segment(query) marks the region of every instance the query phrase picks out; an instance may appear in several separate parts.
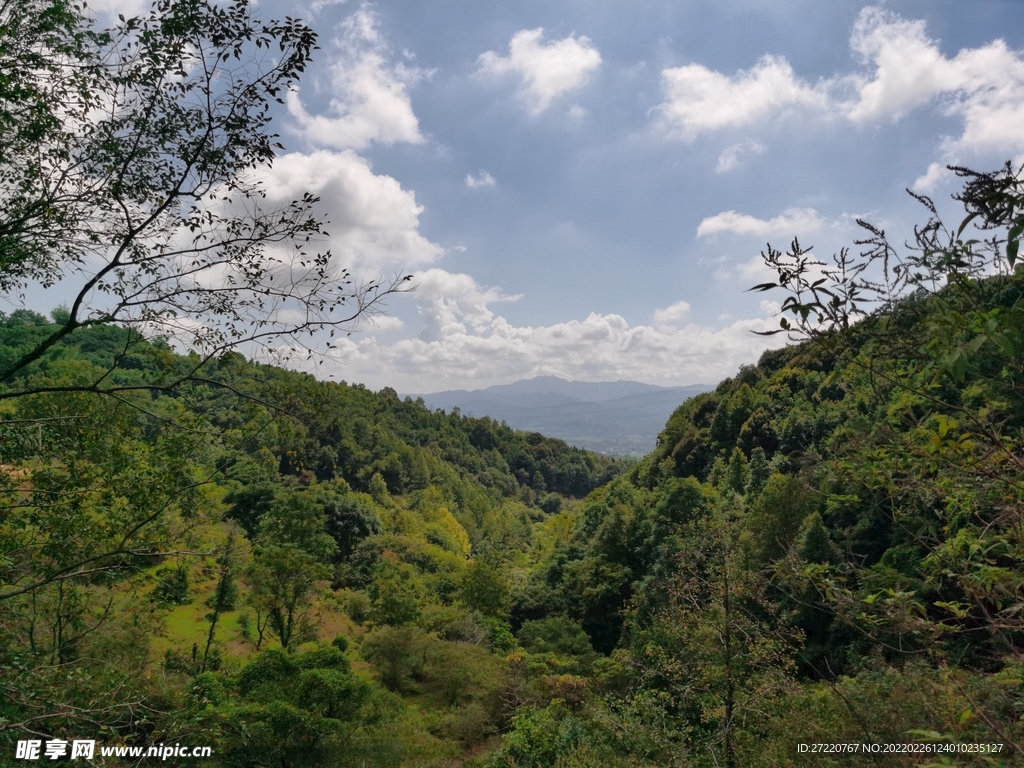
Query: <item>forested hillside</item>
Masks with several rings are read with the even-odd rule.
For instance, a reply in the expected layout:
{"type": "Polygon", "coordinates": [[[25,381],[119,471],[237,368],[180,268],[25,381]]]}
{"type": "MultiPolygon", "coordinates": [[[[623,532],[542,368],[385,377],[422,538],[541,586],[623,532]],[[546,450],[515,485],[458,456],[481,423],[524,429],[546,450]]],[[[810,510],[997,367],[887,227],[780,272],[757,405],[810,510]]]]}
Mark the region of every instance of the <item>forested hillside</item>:
{"type": "MultiPolygon", "coordinates": [[[[195,362],[119,327],[97,326],[54,348],[10,382],[9,390],[37,392],[3,402],[0,423],[3,496],[0,645],[6,693],[0,711],[6,760],[15,736],[97,734],[117,743],[182,742],[213,745],[224,765],[388,764],[458,756],[487,740],[503,721],[493,698],[501,685],[504,655],[515,643],[507,618],[512,586],[524,577],[537,536],[534,526],[617,475],[622,465],[534,433],[515,432],[490,420],[434,413],[412,400],[250,363],[230,354],[172,394],[153,380],[174,380],[195,362]],[[103,379],[109,394],[99,398],[85,383],[103,379]],[[388,736],[398,726],[407,737],[400,743],[388,736]]],[[[0,318],[0,361],[5,363],[53,332],[56,324],[26,310],[0,318]]]]}
{"type": "Polygon", "coordinates": [[[967,182],[960,198],[969,215],[957,230],[946,230],[929,199],[919,198],[931,216],[906,249],[891,246],[882,231],[864,222],[863,256],[837,253],[832,264],[817,262],[796,240],[787,254],[769,248],[764,258],[779,277],[755,290],[784,290],[780,327],[802,343],[764,354],[759,362],[682,405],[669,420],[656,449],[632,471],[592,494],[571,516],[573,524],[554,551],[533,570],[513,608],[514,625],[528,626],[555,608],[579,623],[599,656],[576,690],[518,714],[498,753],[507,765],[1020,765],[1024,706],[1022,552],[1024,275],[1015,260],[1023,226],[1020,171],[1009,166],[994,175],[954,169],[967,182]],[[799,752],[797,744],[860,744],[855,754],[799,752]],[[871,753],[862,744],[912,744],[904,754],[871,753]],[[961,239],[975,220],[986,238],[961,239]]]}

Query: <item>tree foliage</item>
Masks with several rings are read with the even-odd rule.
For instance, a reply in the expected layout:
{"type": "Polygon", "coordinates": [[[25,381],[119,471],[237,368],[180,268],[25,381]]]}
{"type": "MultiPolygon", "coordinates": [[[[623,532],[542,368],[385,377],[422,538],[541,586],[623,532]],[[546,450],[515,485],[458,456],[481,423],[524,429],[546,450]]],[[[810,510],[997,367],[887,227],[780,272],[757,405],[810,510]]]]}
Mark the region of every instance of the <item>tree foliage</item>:
{"type": "MultiPolygon", "coordinates": [[[[12,64],[0,100],[4,107],[0,123],[0,176],[8,193],[0,201],[0,291],[11,298],[31,285],[71,285],[73,296],[59,323],[3,364],[0,380],[7,384],[0,399],[36,391],[23,375],[63,340],[96,323],[116,323],[149,336],[165,336],[201,353],[179,376],[156,375],[143,382],[113,386],[106,371],[81,381],[47,388],[116,392],[139,386],[168,387],[197,372],[207,360],[241,344],[267,344],[345,327],[374,310],[383,298],[401,288],[407,277],[357,284],[328,252],[314,252],[325,222],[314,212],[316,198],[309,195],[277,207],[268,204],[264,176],[281,145],[270,127],[272,111],[303,72],[316,46],[316,33],[297,20],[261,23],[244,0],[220,7],[201,0],[159,0],[147,16],[124,20],[112,30],[94,30],[82,6],[63,0],[34,0],[0,4],[3,57],[12,64]]],[[[131,350],[131,342],[113,362],[116,367],[131,350]]]]}

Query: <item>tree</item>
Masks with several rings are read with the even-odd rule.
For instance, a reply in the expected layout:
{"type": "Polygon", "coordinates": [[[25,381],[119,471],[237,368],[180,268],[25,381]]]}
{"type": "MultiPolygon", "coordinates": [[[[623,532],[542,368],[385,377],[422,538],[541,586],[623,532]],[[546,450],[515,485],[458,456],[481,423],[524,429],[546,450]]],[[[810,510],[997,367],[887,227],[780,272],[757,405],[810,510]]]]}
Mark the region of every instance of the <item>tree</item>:
{"type": "Polygon", "coordinates": [[[406,563],[399,562],[393,553],[385,551],[374,567],[374,577],[368,589],[372,604],[369,616],[375,626],[401,626],[413,622],[420,614],[425,592],[423,585],[414,567],[406,563]]]}
{"type": "Polygon", "coordinates": [[[299,21],[260,23],[245,0],[218,7],[204,0],[158,0],[147,17],[126,19],[112,30],[94,31],[83,8],[64,0],[4,0],[0,6],[0,57],[10,75],[0,87],[0,173],[6,194],[0,199],[0,294],[10,300],[30,286],[78,283],[60,324],[0,369],[0,400],[40,391],[91,391],[112,394],[134,388],[169,388],[196,376],[208,360],[242,344],[298,343],[324,330],[332,335],[378,309],[382,299],[405,286],[406,277],[358,284],[328,253],[311,252],[326,223],[313,211],[318,200],[310,194],[278,208],[266,205],[263,176],[281,145],[270,127],[273,108],[303,72],[316,45],[316,33],[299,21]],[[35,362],[88,326],[115,323],[146,336],[168,336],[199,353],[189,368],[131,384],[114,384],[105,372],[76,384],[33,386],[24,379],[35,362]]]}
{"type": "Polygon", "coordinates": [[[268,545],[260,547],[248,572],[248,580],[253,591],[253,598],[274,634],[278,637],[282,648],[289,649],[312,628],[309,615],[317,591],[318,581],[328,577],[328,569],[311,555],[294,544],[268,545]]]}
{"type": "Polygon", "coordinates": [[[460,587],[460,596],[463,603],[469,608],[489,617],[505,615],[509,606],[510,591],[506,580],[502,573],[483,559],[478,557],[470,561],[463,574],[460,587]]]}
{"type": "MultiPolygon", "coordinates": [[[[0,295],[13,305],[30,286],[71,285],[74,298],[54,315],[55,324],[20,309],[4,320],[18,328],[19,337],[0,358],[0,402],[34,401],[4,419],[35,427],[41,453],[44,431],[84,434],[87,423],[44,411],[68,411],[61,401],[32,400],[35,395],[76,393],[101,396],[182,432],[199,427],[188,407],[154,408],[151,397],[189,384],[231,386],[210,362],[235,347],[297,342],[300,334],[311,344],[380,309],[382,299],[403,287],[406,278],[358,284],[326,253],[313,253],[324,227],[311,195],[278,208],[266,204],[263,177],[281,146],[271,128],[272,111],[304,70],[316,46],[316,33],[296,20],[261,23],[245,0],[218,7],[205,0],[159,0],[147,16],[123,20],[114,29],[97,31],[82,6],[70,0],[0,0],[0,207],[0,295]],[[104,353],[91,363],[66,364],[59,358],[70,346],[106,333],[104,353]],[[145,338],[171,337],[198,354],[174,359],[166,346],[147,344],[145,338]]],[[[54,565],[5,581],[0,600],[117,565],[120,559],[153,550],[139,543],[177,501],[151,495],[135,520],[90,549],[71,548],[54,565]]],[[[171,489],[185,498],[207,480],[182,473],[171,489]]],[[[239,510],[257,514],[266,498],[237,499],[239,510]]],[[[79,491],[68,486],[50,490],[69,499],[79,491]]]]}
{"type": "Polygon", "coordinates": [[[819,495],[807,486],[801,478],[789,475],[775,474],[770,477],[761,493],[747,511],[745,526],[751,534],[746,548],[754,561],[763,565],[776,560],[787,552],[795,539],[805,518],[816,511],[820,504],[819,495]]]}
{"type": "Polygon", "coordinates": [[[667,601],[646,627],[638,627],[633,640],[636,664],[640,670],[640,688],[667,690],[680,705],[682,717],[689,721],[689,733],[695,750],[711,751],[713,763],[733,768],[744,763],[742,734],[757,734],[766,705],[790,687],[797,636],[770,598],[769,582],[760,571],[745,568],[739,542],[742,530],[737,509],[727,501],[706,518],[685,526],[677,554],[678,568],[667,584],[667,601]]]}
{"type": "Polygon", "coordinates": [[[47,204],[55,197],[42,182],[41,169],[56,171],[70,162],[70,135],[63,130],[65,117],[80,122],[87,119],[88,101],[82,95],[94,86],[95,72],[99,62],[88,38],[77,33],[82,24],[82,9],[67,0],[4,0],[0,5],[0,70],[5,73],[0,85],[0,185],[5,193],[0,208],[0,288],[5,294],[17,288],[20,281],[43,276],[47,271],[45,251],[56,245],[53,233],[61,231],[66,222],[67,208],[47,204]]]}
{"type": "MultiPolygon", "coordinates": [[[[132,403],[105,404],[86,394],[22,399],[16,421],[45,427],[45,443],[26,452],[6,443],[0,446],[0,462],[20,469],[0,473],[0,498],[5,508],[0,520],[0,604],[31,594],[56,582],[96,579],[102,573],[124,573],[126,568],[152,563],[174,551],[177,542],[195,525],[199,490],[204,481],[195,460],[203,454],[202,438],[191,419],[181,417],[179,429],[157,431],[150,441],[141,436],[132,403]]],[[[94,374],[94,367],[73,362],[52,365],[46,373],[51,381],[71,381],[94,374]]]]}
{"type": "Polygon", "coordinates": [[[383,626],[367,635],[361,646],[361,655],[380,669],[380,682],[392,691],[400,692],[407,686],[408,678],[421,674],[424,665],[429,638],[421,629],[413,626],[383,626]]]}
{"type": "Polygon", "coordinates": [[[211,612],[206,615],[210,625],[200,670],[206,672],[211,647],[215,638],[216,628],[220,617],[223,613],[234,609],[237,598],[237,588],[234,582],[233,567],[233,556],[234,536],[232,532],[228,537],[223,550],[218,559],[220,570],[217,586],[210,602],[211,612]]]}
{"type": "Polygon", "coordinates": [[[310,492],[282,490],[260,520],[258,533],[255,539],[256,553],[247,576],[253,590],[252,602],[257,612],[257,628],[260,642],[263,636],[261,625],[268,626],[279,639],[283,648],[290,649],[296,641],[313,629],[308,617],[317,591],[317,582],[330,575],[325,561],[336,552],[336,543],[324,530],[326,520],[322,506],[310,492]]]}
{"type": "Polygon", "coordinates": [[[238,688],[242,699],[228,703],[219,714],[218,749],[223,765],[235,768],[319,766],[357,767],[364,765],[397,766],[402,758],[402,748],[393,738],[392,707],[380,690],[353,673],[346,657],[338,650],[329,647],[291,656],[275,650],[262,652],[240,672],[238,688]]]}
{"type": "Polygon", "coordinates": [[[381,523],[371,501],[366,495],[339,491],[325,488],[318,491],[318,500],[322,503],[326,520],[326,531],[333,539],[337,546],[336,560],[343,561],[350,557],[357,544],[365,538],[382,533],[381,523]]]}
{"type": "Polygon", "coordinates": [[[337,546],[334,540],[325,530],[327,520],[321,498],[309,491],[280,490],[268,510],[260,520],[255,541],[261,545],[292,545],[306,553],[317,562],[324,562],[336,553],[337,546]]]}

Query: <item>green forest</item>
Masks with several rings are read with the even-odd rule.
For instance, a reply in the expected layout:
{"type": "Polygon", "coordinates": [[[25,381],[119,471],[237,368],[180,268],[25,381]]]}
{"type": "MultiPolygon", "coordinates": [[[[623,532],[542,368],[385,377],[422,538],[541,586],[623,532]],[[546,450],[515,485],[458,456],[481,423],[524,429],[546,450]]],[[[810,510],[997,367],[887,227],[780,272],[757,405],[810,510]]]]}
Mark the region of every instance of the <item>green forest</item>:
{"type": "MultiPolygon", "coordinates": [[[[0,316],[0,765],[26,765],[15,753],[18,742],[88,739],[119,749],[168,745],[211,747],[211,757],[168,762],[242,768],[397,766],[495,768],[1022,765],[1024,756],[1024,276],[1016,258],[1024,224],[1024,177],[1010,165],[989,174],[961,168],[963,219],[947,229],[931,199],[920,197],[925,220],[905,247],[863,221],[864,239],[824,263],[799,244],[763,253],[778,280],[752,289],[782,297],[779,332],[791,341],[675,410],[652,453],[638,461],[598,455],[488,419],[434,411],[391,390],[323,380],[265,355],[273,343],[297,356],[372,312],[406,280],[366,284],[336,277],[328,254],[306,254],[321,226],[308,199],[275,211],[189,206],[208,193],[260,201],[245,172],[274,156],[269,107],[302,71],[317,39],[300,22],[259,23],[242,2],[221,11],[201,1],[159,3],[147,21],[128,20],[115,32],[94,32],[73,4],[41,1],[0,5],[0,179],[11,192],[0,201],[0,290],[12,297],[29,285],[79,276],[82,291],[47,315],[19,308],[0,316]],[[245,58],[248,45],[278,51],[263,74],[209,75],[218,62],[245,58]],[[289,280],[265,264],[266,246],[286,242],[296,247],[289,280]],[[127,95],[108,119],[67,127],[112,93],[127,95]],[[198,270],[235,269],[230,289],[190,279],[198,270]],[[798,744],[861,745],[843,752],[800,751],[798,744]],[[279,309],[299,305],[307,319],[287,325],[279,309]],[[869,744],[913,745],[903,752],[870,752],[869,744]],[[181,63],[209,52],[210,70],[181,63]],[[167,234],[191,230],[191,243],[167,234]]],[[[96,753],[97,765],[141,765],[146,758],[96,753]]]]}

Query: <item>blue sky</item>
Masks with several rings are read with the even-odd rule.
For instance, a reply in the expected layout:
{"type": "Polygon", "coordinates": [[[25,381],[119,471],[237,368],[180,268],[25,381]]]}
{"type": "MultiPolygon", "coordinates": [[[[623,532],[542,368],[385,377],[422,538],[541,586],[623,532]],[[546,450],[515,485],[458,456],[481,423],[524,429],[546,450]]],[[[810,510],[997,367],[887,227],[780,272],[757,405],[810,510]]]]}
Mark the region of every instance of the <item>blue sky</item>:
{"type": "MultiPolygon", "coordinates": [[[[333,248],[359,276],[414,272],[417,291],[391,300],[387,316],[345,340],[322,367],[328,376],[408,392],[481,387],[544,374],[591,381],[630,379],[668,385],[716,381],[755,359],[769,341],[750,332],[775,326],[772,304],[744,290],[765,277],[757,256],[767,241],[783,247],[796,234],[822,257],[854,240],[856,216],[867,217],[902,239],[922,216],[907,187],[947,200],[957,183],[942,168],[956,162],[987,169],[1024,155],[1024,4],[1016,0],[896,0],[874,5],[836,0],[669,2],[661,0],[479,3],[465,0],[291,3],[263,0],[261,14],[304,17],[320,33],[322,50],[277,122],[288,150],[265,176],[271,198],[296,196],[308,188],[323,196],[333,248]]],[[[96,0],[98,11],[139,10],[130,0],[96,0]]]]}

